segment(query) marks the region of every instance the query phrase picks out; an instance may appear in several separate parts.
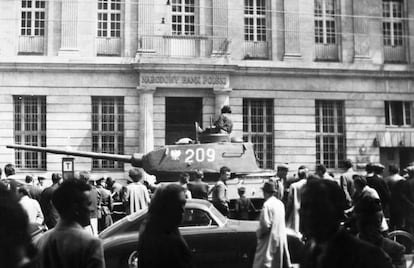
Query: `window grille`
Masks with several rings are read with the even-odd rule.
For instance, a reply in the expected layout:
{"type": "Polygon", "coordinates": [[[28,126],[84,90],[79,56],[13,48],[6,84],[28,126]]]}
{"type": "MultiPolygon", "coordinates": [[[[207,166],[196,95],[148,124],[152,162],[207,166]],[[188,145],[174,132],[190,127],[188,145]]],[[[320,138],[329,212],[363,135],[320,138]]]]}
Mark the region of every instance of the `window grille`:
{"type": "MultiPolygon", "coordinates": [[[[92,97],[92,152],[98,152],[114,154],[124,154],[124,101],[123,97],[92,97]]],[[[123,163],[115,161],[94,159],[92,163],[92,169],[123,169],[123,163]]]]}
{"type": "Polygon", "coordinates": [[[172,0],[171,4],[172,12],[172,35],[196,35],[195,28],[195,0],[172,0]]]}
{"type": "Polygon", "coordinates": [[[121,0],[98,0],[98,18],[97,37],[112,37],[121,38],[121,0]]]}
{"type": "Polygon", "coordinates": [[[244,19],[245,29],[244,33],[245,41],[267,41],[267,37],[266,14],[266,0],[245,0],[244,15],[244,19]]]}
{"type": "Polygon", "coordinates": [[[346,141],[345,138],[345,129],[344,106],[343,101],[317,100],[315,105],[316,125],[316,163],[322,163],[328,168],[342,168],[345,158],[346,153],[345,148],[346,141]]]}
{"type": "Polygon", "coordinates": [[[255,152],[259,162],[260,167],[272,169],[274,166],[274,159],[273,144],[274,134],[273,127],[274,123],[273,106],[273,99],[243,99],[243,137],[244,141],[252,142],[254,145],[255,152]]]}
{"type": "Polygon", "coordinates": [[[405,40],[404,36],[406,33],[404,19],[404,13],[403,2],[398,0],[383,0],[382,4],[383,10],[383,34],[384,56],[384,61],[406,61],[405,50],[405,40]]]}
{"type": "Polygon", "coordinates": [[[411,102],[401,101],[385,101],[385,113],[386,125],[389,126],[411,126],[412,122],[411,118],[412,116],[412,111],[411,113],[412,107],[411,102]]]}
{"type": "Polygon", "coordinates": [[[45,4],[46,6],[45,0],[21,0],[21,25],[20,32],[21,36],[45,36],[45,4]]]}
{"type": "Polygon", "coordinates": [[[315,43],[320,44],[337,44],[336,35],[336,15],[335,0],[315,0],[315,8],[314,12],[315,16],[315,43]]]}
{"type": "MultiPolygon", "coordinates": [[[[14,104],[14,136],[16,144],[20,144],[46,147],[46,96],[13,96],[14,104]]],[[[15,153],[15,165],[17,168],[38,169],[46,169],[46,153],[16,150],[15,153]]]]}

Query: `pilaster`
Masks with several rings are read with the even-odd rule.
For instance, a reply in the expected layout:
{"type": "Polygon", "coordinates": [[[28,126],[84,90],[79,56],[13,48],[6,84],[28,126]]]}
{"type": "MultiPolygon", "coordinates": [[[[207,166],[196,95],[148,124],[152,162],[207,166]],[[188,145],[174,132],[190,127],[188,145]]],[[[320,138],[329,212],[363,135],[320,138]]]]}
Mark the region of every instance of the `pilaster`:
{"type": "Polygon", "coordinates": [[[300,23],[299,16],[300,12],[299,7],[299,0],[285,0],[284,3],[284,60],[289,59],[297,59],[301,57],[300,40],[300,23]]]}
{"type": "Polygon", "coordinates": [[[139,150],[143,153],[147,153],[154,150],[154,138],[153,115],[153,103],[154,93],[156,89],[155,87],[145,86],[138,86],[137,89],[140,95],[139,102],[140,120],[139,138],[140,136],[139,143],[139,150]]]}
{"type": "MultiPolygon", "coordinates": [[[[138,46],[137,53],[154,53],[154,23],[153,19],[154,15],[154,10],[155,6],[154,4],[154,0],[138,0],[138,46]]],[[[160,8],[159,5],[157,8],[160,8]]]]}
{"type": "Polygon", "coordinates": [[[229,105],[229,103],[230,93],[232,92],[232,88],[224,87],[214,87],[213,91],[215,96],[215,111],[214,111],[216,116],[220,115],[221,108],[225,105],[229,105]]]}
{"type": "Polygon", "coordinates": [[[61,21],[61,44],[59,52],[59,56],[65,56],[78,55],[79,52],[78,45],[78,0],[61,0],[61,12],[62,16],[61,21]]]}

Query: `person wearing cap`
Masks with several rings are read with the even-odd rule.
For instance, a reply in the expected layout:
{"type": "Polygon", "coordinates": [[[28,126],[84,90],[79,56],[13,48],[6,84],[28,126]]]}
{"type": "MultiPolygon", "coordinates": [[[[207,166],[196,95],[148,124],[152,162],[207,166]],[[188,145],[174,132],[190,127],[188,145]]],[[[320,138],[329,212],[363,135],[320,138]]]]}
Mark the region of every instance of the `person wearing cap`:
{"type": "Polygon", "coordinates": [[[403,193],[401,197],[402,200],[405,219],[406,227],[407,228],[409,232],[414,233],[414,166],[410,166],[406,168],[408,175],[407,180],[403,182],[402,190],[403,188],[403,193]]]}
{"type": "Polygon", "coordinates": [[[278,199],[274,195],[276,191],[275,184],[271,182],[265,182],[262,188],[265,201],[260,216],[259,226],[256,232],[257,242],[256,250],[253,264],[253,268],[264,268],[262,267],[277,268],[290,267],[290,255],[288,250],[286,229],[285,222],[285,213],[284,204],[278,199]]]}
{"type": "Polygon", "coordinates": [[[298,176],[299,180],[291,184],[289,188],[289,195],[287,200],[286,209],[286,214],[287,222],[286,220],[287,227],[291,228],[297,232],[300,232],[299,225],[299,212],[301,201],[301,196],[303,189],[306,184],[308,177],[308,173],[309,171],[307,167],[302,165],[298,169],[298,176]]]}
{"type": "Polygon", "coordinates": [[[214,123],[214,125],[218,133],[230,134],[232,131],[233,127],[233,123],[230,117],[231,112],[232,113],[231,109],[229,105],[224,105],[221,109],[221,113],[217,119],[214,123]]]}
{"type": "Polygon", "coordinates": [[[368,165],[368,163],[366,168],[367,172],[366,180],[368,186],[376,190],[380,198],[383,210],[388,212],[388,208],[390,200],[390,192],[388,187],[384,180],[382,178],[382,171],[384,167],[382,164],[378,163],[373,163],[375,164],[371,164],[371,171],[368,165]]]}
{"type": "Polygon", "coordinates": [[[274,183],[275,187],[276,190],[275,195],[279,200],[284,200],[285,190],[285,189],[288,190],[285,187],[287,179],[287,175],[289,168],[287,163],[283,163],[277,166],[277,173],[275,178],[270,178],[269,181],[273,183],[274,183]]]}
{"type": "Polygon", "coordinates": [[[404,246],[383,236],[380,229],[382,221],[384,217],[379,199],[375,199],[368,196],[366,196],[356,205],[355,209],[356,221],[357,225],[358,233],[357,237],[362,240],[372,244],[382,249],[391,258],[392,262],[396,267],[400,265],[405,264],[404,254],[405,250],[404,246]]]}
{"type": "Polygon", "coordinates": [[[235,205],[235,218],[239,220],[249,220],[250,216],[251,213],[255,211],[255,208],[253,204],[250,199],[245,196],[246,188],[242,186],[238,188],[238,191],[239,199],[236,200],[235,205]]]}
{"type": "Polygon", "coordinates": [[[202,181],[204,177],[204,173],[202,171],[198,170],[194,173],[194,180],[188,183],[188,189],[190,190],[192,198],[208,200],[208,196],[209,188],[208,184],[202,181]]]}
{"type": "Polygon", "coordinates": [[[113,210],[113,200],[111,194],[111,192],[105,188],[105,184],[104,180],[106,178],[102,177],[96,180],[96,188],[99,196],[98,213],[98,232],[100,232],[104,229],[108,227],[113,223],[111,215],[111,211],[113,210]]]}
{"type": "Polygon", "coordinates": [[[129,176],[132,181],[125,188],[125,193],[123,197],[123,201],[126,213],[128,215],[144,209],[148,208],[150,201],[149,193],[146,187],[142,182],[142,171],[137,168],[133,168],[129,170],[129,176]]]}

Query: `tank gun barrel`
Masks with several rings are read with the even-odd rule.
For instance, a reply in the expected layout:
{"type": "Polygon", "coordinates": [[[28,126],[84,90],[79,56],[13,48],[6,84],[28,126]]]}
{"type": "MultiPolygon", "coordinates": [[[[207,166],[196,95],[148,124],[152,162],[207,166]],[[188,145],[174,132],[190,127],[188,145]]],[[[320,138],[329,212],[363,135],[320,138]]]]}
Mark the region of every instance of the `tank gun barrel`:
{"type": "Polygon", "coordinates": [[[92,152],[88,152],[72,150],[67,150],[52,148],[48,148],[35,146],[23,145],[8,145],[5,147],[9,148],[23,150],[51,153],[54,154],[67,155],[97,159],[109,160],[114,161],[118,161],[126,163],[130,163],[133,167],[142,167],[142,161],[143,155],[136,153],[132,155],[121,155],[102,153],[92,152]]]}

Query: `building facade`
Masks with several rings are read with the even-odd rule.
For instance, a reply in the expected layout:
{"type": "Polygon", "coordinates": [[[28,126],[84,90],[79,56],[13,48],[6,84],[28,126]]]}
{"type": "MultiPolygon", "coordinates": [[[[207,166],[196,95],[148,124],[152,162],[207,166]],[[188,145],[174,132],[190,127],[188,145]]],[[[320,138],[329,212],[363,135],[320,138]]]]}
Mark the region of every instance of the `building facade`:
{"type": "MultiPolygon", "coordinates": [[[[333,172],[341,172],[344,159],[351,158],[361,168],[368,162],[393,163],[403,167],[414,160],[413,102],[414,98],[414,2],[406,0],[227,0],[17,0],[0,2],[0,104],[0,164],[15,163],[19,174],[48,174],[62,170],[61,156],[5,149],[5,145],[16,143],[90,151],[126,154],[149,151],[173,143],[180,137],[194,137],[194,121],[206,127],[224,104],[231,104],[234,127],[232,135],[253,142],[261,167],[273,169],[279,163],[289,163],[292,170],[307,164],[312,170],[316,163],[323,163],[333,172]]],[[[124,178],[129,166],[120,163],[76,157],[75,170],[91,170],[94,175],[124,178]]]]}

